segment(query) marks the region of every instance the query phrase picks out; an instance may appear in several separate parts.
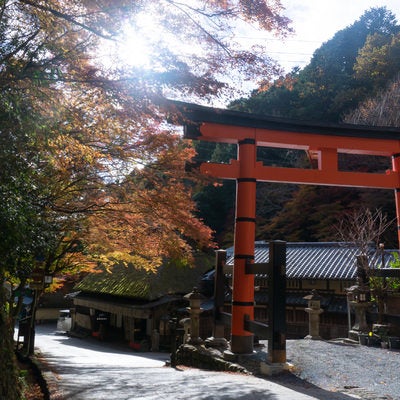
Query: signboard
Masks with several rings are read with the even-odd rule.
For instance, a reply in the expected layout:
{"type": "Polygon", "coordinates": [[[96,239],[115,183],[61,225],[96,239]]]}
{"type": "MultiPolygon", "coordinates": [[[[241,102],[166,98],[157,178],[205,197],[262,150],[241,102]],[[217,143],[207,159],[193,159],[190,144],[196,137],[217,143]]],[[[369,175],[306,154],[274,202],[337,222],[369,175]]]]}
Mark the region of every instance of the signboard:
{"type": "Polygon", "coordinates": [[[33,270],[31,274],[31,279],[32,279],[29,285],[30,289],[37,290],[43,289],[44,285],[44,270],[36,268],[36,269],[33,270]]]}

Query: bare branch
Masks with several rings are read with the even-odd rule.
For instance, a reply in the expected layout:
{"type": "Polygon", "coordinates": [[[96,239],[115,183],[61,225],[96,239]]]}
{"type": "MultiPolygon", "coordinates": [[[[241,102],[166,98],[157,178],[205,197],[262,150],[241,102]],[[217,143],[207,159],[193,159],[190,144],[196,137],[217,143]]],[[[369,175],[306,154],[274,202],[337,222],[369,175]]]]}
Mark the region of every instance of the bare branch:
{"type": "Polygon", "coordinates": [[[191,16],[189,12],[188,12],[182,8],[181,4],[171,0],[167,0],[168,3],[174,6],[187,16],[202,32],[220,47],[231,57],[231,53],[225,44],[223,43],[217,38],[209,32],[191,16]]]}
{"type": "Polygon", "coordinates": [[[394,220],[388,220],[386,215],[379,209],[372,211],[369,209],[358,209],[344,216],[335,227],[337,234],[338,241],[354,244],[359,250],[361,254],[367,254],[372,242],[377,246],[384,233],[392,223],[394,220]]]}
{"type": "Polygon", "coordinates": [[[5,55],[0,61],[1,64],[8,60],[19,52],[23,49],[39,34],[40,30],[38,29],[24,41],[11,52],[5,55]]]}
{"type": "Polygon", "coordinates": [[[84,29],[85,30],[90,32],[102,38],[109,40],[115,40],[112,35],[107,35],[96,29],[78,21],[70,15],[66,14],[49,7],[38,4],[34,1],[28,0],[19,0],[20,2],[25,4],[39,9],[43,11],[48,12],[57,17],[65,20],[84,29]]]}

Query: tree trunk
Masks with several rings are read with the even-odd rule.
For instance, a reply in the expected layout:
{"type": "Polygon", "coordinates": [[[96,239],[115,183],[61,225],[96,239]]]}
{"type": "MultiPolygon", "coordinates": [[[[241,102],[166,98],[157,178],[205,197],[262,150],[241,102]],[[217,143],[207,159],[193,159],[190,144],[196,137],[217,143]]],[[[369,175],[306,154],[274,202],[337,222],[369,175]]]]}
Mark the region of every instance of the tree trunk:
{"type": "Polygon", "coordinates": [[[3,271],[0,271],[0,364],[1,368],[0,381],[0,399],[15,400],[21,400],[21,389],[18,378],[18,368],[16,363],[16,359],[14,351],[13,336],[13,330],[14,328],[11,323],[11,319],[7,312],[6,290],[4,286],[4,276],[3,271]]]}

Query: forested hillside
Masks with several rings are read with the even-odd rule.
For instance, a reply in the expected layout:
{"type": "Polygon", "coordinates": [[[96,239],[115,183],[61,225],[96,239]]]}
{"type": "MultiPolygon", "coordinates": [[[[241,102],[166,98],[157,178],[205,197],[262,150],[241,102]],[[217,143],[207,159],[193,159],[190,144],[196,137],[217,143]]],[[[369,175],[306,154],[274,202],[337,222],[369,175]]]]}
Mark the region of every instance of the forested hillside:
{"type": "MultiPolygon", "coordinates": [[[[386,126],[399,126],[398,106],[400,59],[400,28],[393,14],[384,7],[369,9],[353,24],[335,34],[333,38],[316,50],[309,64],[302,70],[296,68],[286,75],[271,83],[262,84],[250,97],[236,100],[230,104],[230,108],[240,111],[306,121],[318,121],[322,123],[349,123],[386,126]]],[[[257,239],[279,239],[293,241],[329,241],[337,239],[334,226],[341,216],[352,210],[361,208],[380,209],[392,220],[395,216],[394,196],[392,190],[384,190],[287,185],[261,182],[258,186],[257,215],[257,239]]],[[[224,182],[222,186],[212,185],[197,195],[198,206],[203,219],[216,231],[217,239],[222,246],[232,242],[235,188],[233,182],[224,182]]],[[[302,158],[288,150],[261,149],[258,158],[264,162],[278,165],[307,162],[306,157],[302,158]]],[[[390,160],[363,157],[362,159],[340,159],[341,163],[349,170],[384,170],[390,167],[390,160]]],[[[198,143],[199,159],[203,160],[211,158],[215,161],[227,162],[229,158],[234,158],[234,150],[215,147],[204,152],[204,143],[198,143]]],[[[383,239],[388,247],[397,247],[395,223],[388,231],[383,239]]]]}

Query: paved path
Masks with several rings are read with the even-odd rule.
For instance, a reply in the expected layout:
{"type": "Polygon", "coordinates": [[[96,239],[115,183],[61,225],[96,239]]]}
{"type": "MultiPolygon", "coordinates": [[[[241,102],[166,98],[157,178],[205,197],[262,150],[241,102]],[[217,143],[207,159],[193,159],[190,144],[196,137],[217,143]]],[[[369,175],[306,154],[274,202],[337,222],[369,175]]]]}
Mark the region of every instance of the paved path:
{"type": "Polygon", "coordinates": [[[350,399],[350,397],[305,387],[302,394],[266,379],[239,374],[199,370],[194,368],[173,368],[165,366],[165,361],[170,357],[165,353],[135,353],[128,349],[98,342],[93,339],[79,339],[56,333],[54,325],[37,326],[35,345],[57,382],[60,395],[56,399],[71,400],[114,400],[142,399],[147,400],[191,399],[196,400],[230,399],[241,400],[271,400],[350,399]]]}

